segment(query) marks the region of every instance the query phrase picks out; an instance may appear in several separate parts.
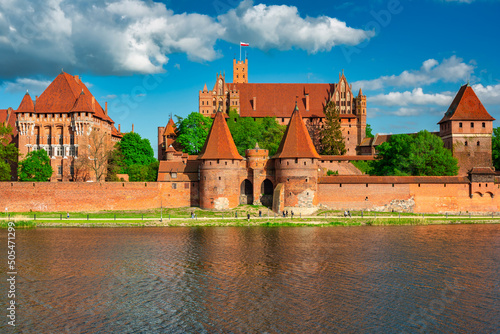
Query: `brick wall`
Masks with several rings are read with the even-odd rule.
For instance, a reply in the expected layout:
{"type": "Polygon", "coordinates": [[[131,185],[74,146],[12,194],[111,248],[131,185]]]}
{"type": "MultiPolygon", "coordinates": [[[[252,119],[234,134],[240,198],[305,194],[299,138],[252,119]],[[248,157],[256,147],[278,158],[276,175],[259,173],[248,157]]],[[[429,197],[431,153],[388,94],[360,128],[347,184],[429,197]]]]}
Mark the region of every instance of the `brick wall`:
{"type": "Polygon", "coordinates": [[[0,182],[0,207],[3,211],[7,207],[10,212],[49,211],[87,211],[110,210],[130,210],[149,209],[162,207],[182,207],[198,204],[196,196],[191,202],[191,192],[198,193],[197,184],[194,183],[196,189],[191,189],[193,184],[189,182],[167,182],[163,183],[151,182],[145,183],[141,182],[79,183],[66,182],[48,183],[14,182],[0,182]]]}

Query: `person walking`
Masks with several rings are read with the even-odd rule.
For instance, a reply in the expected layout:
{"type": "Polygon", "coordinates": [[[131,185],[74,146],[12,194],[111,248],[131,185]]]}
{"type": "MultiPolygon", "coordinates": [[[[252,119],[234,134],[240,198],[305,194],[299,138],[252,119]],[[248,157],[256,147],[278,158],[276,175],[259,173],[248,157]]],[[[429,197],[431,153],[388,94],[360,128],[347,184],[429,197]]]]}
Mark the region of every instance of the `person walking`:
{"type": "Polygon", "coordinates": [[[67,219],[69,219],[70,215],[69,216],[69,212],[67,212],[67,219]]]}
{"type": "Polygon", "coordinates": [[[259,210],[259,215],[260,219],[262,216],[262,212],[263,211],[259,210]]]}
{"type": "Polygon", "coordinates": [[[247,213],[247,220],[249,223],[250,217],[250,213],[247,213]]]}
{"type": "Polygon", "coordinates": [[[291,217],[293,220],[294,213],[292,209],[291,213],[291,217]]]}

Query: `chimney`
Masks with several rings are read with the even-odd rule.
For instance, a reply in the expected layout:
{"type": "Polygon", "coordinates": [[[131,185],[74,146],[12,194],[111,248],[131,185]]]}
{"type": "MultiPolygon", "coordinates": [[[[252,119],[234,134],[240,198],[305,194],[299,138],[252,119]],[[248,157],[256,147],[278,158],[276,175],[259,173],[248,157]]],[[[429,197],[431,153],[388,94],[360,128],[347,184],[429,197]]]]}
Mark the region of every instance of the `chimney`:
{"type": "Polygon", "coordinates": [[[130,132],[134,133],[134,124],[132,122],[132,131],[130,132]]]}
{"type": "Polygon", "coordinates": [[[305,95],[306,109],[306,111],[309,111],[309,95],[307,92],[305,95]]]}
{"type": "Polygon", "coordinates": [[[96,97],[92,96],[92,111],[95,112],[95,98],[96,97]]]}
{"type": "Polygon", "coordinates": [[[75,75],[74,78],[77,83],[79,83],[79,76],[77,75],[75,75]]]}
{"type": "Polygon", "coordinates": [[[105,115],[109,114],[108,113],[108,104],[109,103],[105,102],[105,115]]]}
{"type": "Polygon", "coordinates": [[[253,97],[253,110],[256,111],[256,97],[253,97]]]}
{"type": "Polygon", "coordinates": [[[121,133],[121,126],[122,125],[118,124],[118,132],[121,133]]]}

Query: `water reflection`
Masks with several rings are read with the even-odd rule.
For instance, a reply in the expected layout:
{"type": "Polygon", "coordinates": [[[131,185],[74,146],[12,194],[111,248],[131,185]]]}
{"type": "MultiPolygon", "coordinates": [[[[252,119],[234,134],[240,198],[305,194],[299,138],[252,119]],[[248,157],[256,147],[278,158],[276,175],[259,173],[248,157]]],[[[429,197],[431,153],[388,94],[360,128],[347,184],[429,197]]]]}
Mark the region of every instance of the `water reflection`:
{"type": "MultiPolygon", "coordinates": [[[[18,331],[23,332],[111,333],[260,332],[276,333],[349,332],[379,333],[403,332],[496,332],[500,326],[499,292],[500,262],[500,225],[428,226],[321,228],[190,228],[49,229],[19,230],[17,236],[18,264],[18,331]]],[[[6,235],[2,234],[2,253],[6,252],[6,235]]],[[[0,329],[5,330],[7,324],[3,322],[0,329]]]]}

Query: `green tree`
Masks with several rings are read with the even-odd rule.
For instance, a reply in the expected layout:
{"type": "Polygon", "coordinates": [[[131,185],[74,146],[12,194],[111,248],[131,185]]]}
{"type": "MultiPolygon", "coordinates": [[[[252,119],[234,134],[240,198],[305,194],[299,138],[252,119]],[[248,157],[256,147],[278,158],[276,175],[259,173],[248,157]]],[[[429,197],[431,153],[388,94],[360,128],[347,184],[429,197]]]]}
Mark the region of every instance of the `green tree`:
{"type": "Polygon", "coordinates": [[[131,132],[124,135],[119,143],[117,144],[123,156],[123,160],[126,166],[130,166],[136,164],[147,165],[155,161],[153,148],[152,148],[149,140],[145,138],[141,138],[140,134],[133,132],[131,132]]]}
{"type": "Polygon", "coordinates": [[[268,117],[255,119],[251,117],[240,117],[235,110],[230,110],[228,121],[228,126],[239,153],[244,156],[245,154],[245,150],[254,148],[257,142],[261,148],[269,150],[269,155],[271,156],[275,154],[278,148],[284,133],[286,127],[278,124],[275,118],[268,117]]]}
{"type": "Polygon", "coordinates": [[[324,127],[321,131],[320,134],[322,150],[322,154],[329,155],[342,155],[346,153],[346,150],[344,140],[342,134],[338,109],[333,101],[330,101],[325,107],[324,113],[325,113],[324,127]]]}
{"type": "Polygon", "coordinates": [[[374,138],[374,134],[373,136],[372,131],[373,131],[370,124],[366,124],[365,135],[365,137],[370,138],[374,138]]]}
{"type": "Polygon", "coordinates": [[[441,138],[424,130],[415,135],[394,135],[390,137],[389,141],[377,147],[378,153],[377,160],[371,164],[373,168],[372,173],[376,175],[391,175],[402,176],[406,175],[423,176],[457,175],[458,171],[458,163],[449,150],[445,148],[441,138]]]}
{"type": "Polygon", "coordinates": [[[148,165],[135,164],[128,167],[128,173],[130,182],[136,182],[140,181],[145,182],[153,182],[157,181],[157,175],[158,171],[159,163],[158,161],[154,161],[148,165]]]}
{"type": "Polygon", "coordinates": [[[178,130],[178,135],[176,141],[178,143],[183,147],[183,152],[192,155],[198,154],[202,149],[207,137],[214,119],[212,119],[195,112],[191,112],[187,118],[176,116],[178,121],[176,125],[178,130]]]}
{"type": "Polygon", "coordinates": [[[493,130],[492,145],[492,154],[493,164],[496,170],[500,170],[500,127],[498,127],[493,130]]]}
{"type": "Polygon", "coordinates": [[[53,173],[53,170],[50,164],[50,158],[45,150],[41,149],[36,151],[29,152],[24,160],[20,161],[18,169],[18,176],[20,181],[44,182],[49,180],[53,173]]]}
{"type": "Polygon", "coordinates": [[[116,174],[126,173],[126,165],[124,160],[124,156],[119,146],[119,143],[116,143],[114,149],[109,153],[108,160],[106,179],[106,181],[110,181],[115,182],[120,180],[116,174]]]}
{"type": "Polygon", "coordinates": [[[12,134],[12,129],[8,124],[7,127],[4,123],[0,123],[0,181],[6,181],[11,180],[11,173],[12,169],[11,166],[16,163],[19,155],[19,151],[13,142],[9,144],[10,138],[9,138],[12,134]]]}

